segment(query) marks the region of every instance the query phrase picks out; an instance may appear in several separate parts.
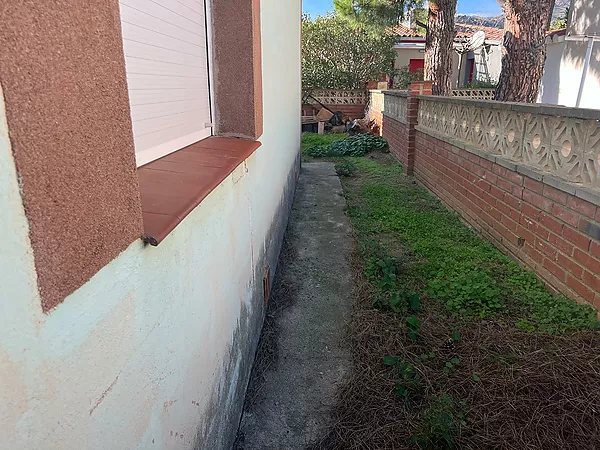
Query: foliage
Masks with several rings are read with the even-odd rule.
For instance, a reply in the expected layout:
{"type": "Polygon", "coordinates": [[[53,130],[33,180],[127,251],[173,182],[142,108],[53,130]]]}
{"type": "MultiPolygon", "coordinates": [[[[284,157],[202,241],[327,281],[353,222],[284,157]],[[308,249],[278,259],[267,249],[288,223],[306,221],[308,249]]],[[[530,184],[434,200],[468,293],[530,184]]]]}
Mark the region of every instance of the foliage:
{"type": "Polygon", "coordinates": [[[399,69],[398,70],[394,79],[394,88],[404,90],[409,88],[411,82],[424,80],[424,73],[423,69],[419,69],[418,71],[414,72],[410,72],[409,66],[406,66],[399,69]]]}
{"type": "Polygon", "coordinates": [[[334,0],[334,6],[337,14],[354,24],[359,24],[374,27],[391,27],[396,25],[403,20],[407,12],[419,5],[423,2],[416,0],[334,0]]]}
{"type": "Polygon", "coordinates": [[[466,426],[466,422],[464,414],[460,412],[456,406],[452,397],[446,394],[431,399],[423,414],[421,422],[415,434],[413,435],[412,439],[421,449],[450,449],[454,447],[454,440],[461,427],[466,426]]]}
{"type": "Polygon", "coordinates": [[[448,310],[463,315],[488,316],[503,310],[505,305],[496,281],[489,273],[468,263],[460,263],[449,267],[441,268],[437,274],[431,278],[428,284],[428,294],[444,303],[448,310]]]}
{"type": "Polygon", "coordinates": [[[387,141],[380,137],[367,134],[360,134],[347,137],[341,140],[335,140],[327,145],[308,144],[303,147],[303,155],[315,157],[334,157],[351,156],[356,157],[365,155],[369,152],[375,150],[383,150],[387,149],[387,141]]]}
{"type": "Polygon", "coordinates": [[[384,365],[394,366],[396,370],[395,392],[396,396],[403,398],[405,401],[410,400],[417,396],[421,395],[424,390],[424,387],[420,377],[414,365],[407,362],[403,361],[397,356],[387,356],[383,358],[384,365]]]}
{"type": "Polygon", "coordinates": [[[407,317],[406,321],[408,333],[409,338],[413,341],[417,341],[419,337],[419,332],[421,325],[421,323],[417,316],[413,315],[408,317],[407,317]]]}
{"type": "Polygon", "coordinates": [[[561,29],[566,28],[568,22],[569,8],[570,7],[566,7],[564,13],[559,17],[558,17],[551,22],[550,26],[550,30],[557,30],[561,29]]]}
{"type": "MultiPolygon", "coordinates": [[[[380,234],[393,235],[419,260],[403,278],[402,282],[423,287],[421,293],[438,300],[451,312],[459,317],[472,318],[508,315],[514,323],[520,320],[519,328],[557,334],[574,331],[596,329],[598,325],[595,311],[591,306],[579,304],[565,297],[550,293],[532,271],[528,272],[464,225],[457,214],[446,209],[439,200],[425,190],[404,182],[401,167],[397,165],[386,165],[364,158],[356,158],[351,161],[357,166],[361,181],[360,208],[350,207],[349,213],[360,239],[380,234]]],[[[394,287],[392,293],[382,297],[383,306],[389,309],[389,298],[399,287],[394,287]]],[[[382,257],[379,250],[374,256],[374,262],[382,257]]]]}
{"type": "Polygon", "coordinates": [[[349,136],[346,134],[336,134],[332,133],[320,135],[316,133],[304,132],[306,133],[302,133],[301,142],[302,152],[305,154],[313,148],[318,147],[329,147],[333,142],[345,139],[349,136]]]}
{"type": "Polygon", "coordinates": [[[498,83],[498,81],[493,81],[495,80],[490,81],[480,80],[476,80],[469,83],[465,86],[469,89],[487,89],[496,88],[498,83]]]}
{"type": "Polygon", "coordinates": [[[393,48],[396,38],[392,33],[385,30],[371,31],[362,26],[354,25],[335,15],[330,14],[326,16],[320,16],[313,20],[310,16],[304,15],[302,19],[302,83],[304,89],[316,89],[320,88],[339,89],[363,89],[366,82],[380,79],[382,75],[394,76],[393,63],[395,59],[395,52],[393,48]]]}
{"type": "Polygon", "coordinates": [[[339,163],[334,166],[335,169],[338,176],[343,177],[352,177],[357,170],[358,169],[355,164],[350,163],[342,162],[344,163],[339,163]]]}

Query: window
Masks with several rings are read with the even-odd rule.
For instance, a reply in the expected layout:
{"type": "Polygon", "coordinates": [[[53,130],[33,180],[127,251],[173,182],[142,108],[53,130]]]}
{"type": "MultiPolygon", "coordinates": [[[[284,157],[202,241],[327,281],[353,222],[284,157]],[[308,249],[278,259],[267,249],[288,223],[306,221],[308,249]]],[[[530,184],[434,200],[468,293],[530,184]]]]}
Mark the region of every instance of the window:
{"type": "Polygon", "coordinates": [[[138,167],[212,135],[211,120],[206,8],[203,0],[119,0],[127,78],[136,157],[138,167]]]}

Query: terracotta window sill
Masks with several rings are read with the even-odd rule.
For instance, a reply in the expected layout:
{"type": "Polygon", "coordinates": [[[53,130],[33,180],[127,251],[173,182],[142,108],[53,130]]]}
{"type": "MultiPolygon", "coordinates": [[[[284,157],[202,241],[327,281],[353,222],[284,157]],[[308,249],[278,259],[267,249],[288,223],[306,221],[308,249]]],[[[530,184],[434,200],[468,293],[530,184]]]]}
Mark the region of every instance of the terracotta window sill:
{"type": "Polygon", "coordinates": [[[242,139],[218,137],[210,137],[161,158],[139,168],[138,172],[142,205],[144,229],[143,241],[156,247],[168,234],[224,180],[262,144],[257,141],[242,139]]]}

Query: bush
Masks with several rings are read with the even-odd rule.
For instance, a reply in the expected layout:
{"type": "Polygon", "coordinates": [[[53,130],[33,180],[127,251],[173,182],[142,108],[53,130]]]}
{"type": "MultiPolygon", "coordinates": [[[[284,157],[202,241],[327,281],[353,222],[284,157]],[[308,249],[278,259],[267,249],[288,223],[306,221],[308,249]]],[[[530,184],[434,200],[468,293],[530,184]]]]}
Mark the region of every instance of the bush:
{"type": "Polygon", "coordinates": [[[315,157],[345,157],[343,156],[358,157],[363,156],[374,150],[385,150],[388,146],[387,141],[380,137],[367,134],[358,134],[360,135],[351,136],[341,140],[334,141],[329,146],[321,145],[317,145],[310,147],[304,149],[304,155],[315,157]]]}

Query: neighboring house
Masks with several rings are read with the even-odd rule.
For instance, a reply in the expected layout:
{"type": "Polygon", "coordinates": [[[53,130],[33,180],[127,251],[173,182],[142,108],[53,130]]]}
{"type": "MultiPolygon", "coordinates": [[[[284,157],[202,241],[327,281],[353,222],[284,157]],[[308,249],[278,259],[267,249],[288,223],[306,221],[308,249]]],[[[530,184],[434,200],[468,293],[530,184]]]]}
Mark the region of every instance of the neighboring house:
{"type": "MultiPolygon", "coordinates": [[[[503,29],[465,24],[456,24],[457,35],[454,43],[453,66],[453,87],[464,87],[470,83],[478,81],[485,82],[494,82],[498,80],[501,68],[503,29]],[[473,51],[462,52],[463,47],[477,31],[483,31],[486,37],[484,45],[480,48],[473,51]]],[[[409,23],[399,25],[393,29],[399,37],[398,43],[394,47],[397,55],[394,67],[400,69],[407,67],[412,74],[424,68],[425,36],[409,23]]]]}
{"type": "Polygon", "coordinates": [[[567,28],[549,32],[546,39],[547,51],[547,56],[538,102],[568,106],[578,106],[584,108],[600,109],[600,0],[572,0],[567,28]]]}
{"type": "Polygon", "coordinates": [[[205,8],[202,0],[105,0],[48,2],[30,0],[2,5],[0,39],[0,231],[3,241],[0,257],[1,310],[0,319],[0,447],[7,449],[141,449],[230,449],[237,427],[299,170],[300,158],[300,0],[214,0],[205,8]]]}

